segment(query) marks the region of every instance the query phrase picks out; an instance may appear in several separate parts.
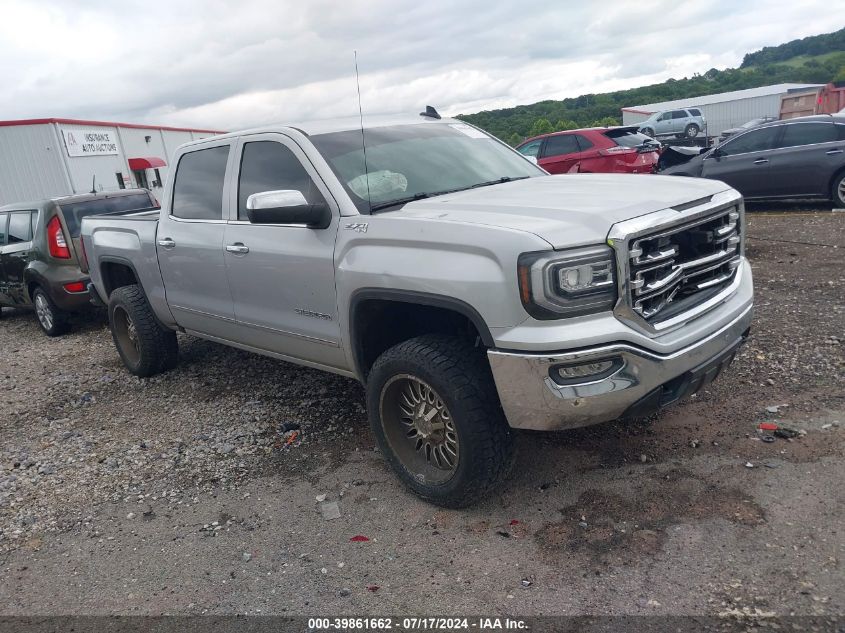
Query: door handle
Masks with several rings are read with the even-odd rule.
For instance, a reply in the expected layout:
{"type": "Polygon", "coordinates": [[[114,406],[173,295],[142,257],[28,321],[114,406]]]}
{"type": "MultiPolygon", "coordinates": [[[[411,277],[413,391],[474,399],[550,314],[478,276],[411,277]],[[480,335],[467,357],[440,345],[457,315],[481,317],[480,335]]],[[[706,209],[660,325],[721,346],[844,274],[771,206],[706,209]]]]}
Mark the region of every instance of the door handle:
{"type": "Polygon", "coordinates": [[[174,248],[176,244],[174,240],[170,238],[164,238],[157,241],[158,245],[166,249],[170,249],[174,248]]]}
{"type": "Polygon", "coordinates": [[[246,254],[249,252],[249,248],[241,243],[236,243],[231,245],[226,245],[226,251],[231,253],[238,254],[246,254]]]}
{"type": "Polygon", "coordinates": [[[826,152],[827,155],[831,155],[842,154],[845,150],[841,149],[833,149],[835,150],[830,150],[826,152]]]}
{"type": "Polygon", "coordinates": [[[756,165],[765,164],[769,162],[769,160],[767,159],[758,159],[754,161],[755,166],[756,165]]]}

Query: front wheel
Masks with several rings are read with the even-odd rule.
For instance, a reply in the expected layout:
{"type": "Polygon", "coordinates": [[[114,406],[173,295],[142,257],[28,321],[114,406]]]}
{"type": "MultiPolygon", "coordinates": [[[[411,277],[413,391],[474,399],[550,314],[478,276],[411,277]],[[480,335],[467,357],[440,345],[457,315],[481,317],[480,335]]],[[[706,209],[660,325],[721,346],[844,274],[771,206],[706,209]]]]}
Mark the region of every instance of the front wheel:
{"type": "Polygon", "coordinates": [[[66,333],[70,329],[69,314],[56,306],[56,305],[50,297],[41,287],[37,287],[33,292],[32,297],[36,315],[39,324],[44,333],[51,337],[56,337],[66,333]]]}
{"type": "Polygon", "coordinates": [[[175,366],[178,354],[178,344],[175,332],[168,330],[161,326],[151,309],[141,288],[137,284],[118,288],[110,295],[108,307],[110,329],[119,354],[129,372],[139,377],[148,377],[170,369],[175,366]]]}
{"type": "Polygon", "coordinates": [[[845,172],[842,172],[835,177],[832,187],[831,196],[835,205],[840,208],[845,208],[845,172]]]}
{"type": "Polygon", "coordinates": [[[455,508],[469,505],[480,499],[506,477],[513,459],[512,435],[501,409],[488,363],[483,351],[456,337],[440,335],[426,335],[402,342],[383,353],[374,364],[367,381],[367,399],[370,422],[379,447],[390,465],[405,485],[421,497],[438,505],[455,508]]]}
{"type": "Polygon", "coordinates": [[[655,132],[653,129],[649,128],[645,128],[641,130],[641,133],[647,136],[652,138],[656,138],[655,132]]]}

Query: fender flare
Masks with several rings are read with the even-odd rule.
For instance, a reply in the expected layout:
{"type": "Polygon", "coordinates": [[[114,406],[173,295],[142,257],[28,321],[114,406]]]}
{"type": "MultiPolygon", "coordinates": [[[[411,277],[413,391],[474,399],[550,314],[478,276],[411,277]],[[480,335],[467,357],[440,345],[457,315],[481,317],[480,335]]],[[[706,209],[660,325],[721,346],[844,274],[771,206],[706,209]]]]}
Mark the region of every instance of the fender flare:
{"type": "MultiPolygon", "coordinates": [[[[131,270],[138,284],[145,293],[144,289],[137,271],[133,263],[128,259],[123,257],[110,255],[104,255],[98,260],[97,265],[100,269],[100,276],[104,286],[106,280],[104,274],[103,276],[102,264],[109,263],[119,264],[125,266],[131,270]]],[[[102,289],[98,289],[98,291],[105,295],[105,302],[107,302],[111,292],[107,292],[107,288],[103,287],[102,289]]]]}
{"type": "Polygon", "coordinates": [[[476,329],[483,344],[489,348],[496,347],[491,333],[481,314],[470,304],[454,297],[418,291],[380,288],[360,288],[352,293],[349,304],[349,326],[351,349],[356,374],[361,376],[360,368],[363,351],[360,347],[356,314],[359,306],[366,301],[377,300],[420,305],[446,309],[457,313],[467,318],[476,329]]]}

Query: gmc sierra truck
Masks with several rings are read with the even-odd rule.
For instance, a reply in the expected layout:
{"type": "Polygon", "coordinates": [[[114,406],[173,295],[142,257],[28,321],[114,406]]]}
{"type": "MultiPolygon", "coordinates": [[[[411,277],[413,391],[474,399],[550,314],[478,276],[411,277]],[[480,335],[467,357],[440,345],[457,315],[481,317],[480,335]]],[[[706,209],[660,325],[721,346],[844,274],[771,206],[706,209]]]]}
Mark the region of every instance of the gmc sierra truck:
{"type": "Polygon", "coordinates": [[[370,422],[379,448],[401,480],[424,499],[453,508],[468,505],[498,485],[512,464],[512,429],[557,430],[649,414],[703,388],[727,366],[750,331],[753,302],[752,273],[744,254],[744,205],[739,193],[718,181],[650,175],[595,174],[552,176],[485,132],[430,110],[414,118],[320,122],[258,129],[190,142],[176,151],[160,212],[84,219],[82,234],[95,295],[107,305],[114,342],[127,370],[143,378],[171,368],[178,362],[176,331],[354,378],[365,385],[370,422]]]}

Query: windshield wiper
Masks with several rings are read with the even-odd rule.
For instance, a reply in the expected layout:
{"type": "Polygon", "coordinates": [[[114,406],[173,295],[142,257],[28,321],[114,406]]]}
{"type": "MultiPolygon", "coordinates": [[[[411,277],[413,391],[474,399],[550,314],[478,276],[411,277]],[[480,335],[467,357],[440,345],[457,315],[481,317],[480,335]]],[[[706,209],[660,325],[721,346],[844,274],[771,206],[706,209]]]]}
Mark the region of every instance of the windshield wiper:
{"type": "Polygon", "coordinates": [[[428,193],[422,192],[406,197],[375,204],[370,207],[371,212],[405,204],[418,200],[453,193],[470,189],[498,184],[527,178],[530,176],[525,176],[513,177],[505,176],[495,180],[479,183],[465,187],[428,193]]]}
{"type": "Polygon", "coordinates": [[[500,178],[495,180],[478,183],[473,185],[467,188],[476,188],[494,185],[524,179],[529,178],[529,176],[522,176],[514,177],[504,176],[500,178]]]}
{"type": "Polygon", "coordinates": [[[433,194],[422,192],[420,192],[413,195],[384,202],[371,205],[370,211],[376,211],[392,207],[401,205],[418,200],[427,198],[437,194],[433,194]]]}

